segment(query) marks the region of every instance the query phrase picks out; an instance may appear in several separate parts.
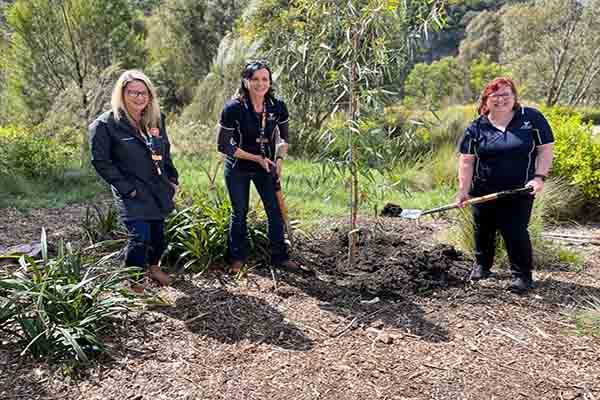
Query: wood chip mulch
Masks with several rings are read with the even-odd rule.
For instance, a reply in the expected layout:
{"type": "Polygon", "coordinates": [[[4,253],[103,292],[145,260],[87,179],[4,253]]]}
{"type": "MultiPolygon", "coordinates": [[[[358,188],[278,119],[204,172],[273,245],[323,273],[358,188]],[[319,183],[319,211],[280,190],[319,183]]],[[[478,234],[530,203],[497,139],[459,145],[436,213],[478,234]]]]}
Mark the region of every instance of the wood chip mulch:
{"type": "MultiPolygon", "coordinates": [[[[254,270],[241,280],[218,275],[186,276],[160,292],[171,306],[149,308],[131,315],[126,323],[107,339],[112,351],[111,358],[95,365],[73,381],[66,380],[60,371],[44,362],[22,357],[7,344],[0,345],[0,399],[133,399],[137,400],[192,399],[412,399],[600,399],[600,337],[577,333],[573,311],[592,296],[600,299],[600,270],[596,250],[589,249],[584,270],[579,272],[556,270],[536,271],[537,288],[524,297],[506,291],[509,275],[502,270],[496,279],[474,285],[451,281],[420,293],[414,275],[402,275],[412,279],[410,289],[395,293],[351,280],[358,276],[339,264],[315,275],[297,275],[265,269],[254,270]]],[[[415,259],[431,249],[435,225],[425,223],[414,228],[418,245],[411,255],[415,259]]],[[[321,257],[331,256],[332,242],[325,242],[319,254],[313,240],[336,239],[331,235],[306,239],[300,250],[303,260],[309,258],[308,250],[320,256],[307,261],[317,265],[321,257]]],[[[374,252],[363,256],[379,256],[388,267],[399,266],[388,260],[395,255],[374,252]]],[[[414,229],[398,223],[398,232],[414,229]]],[[[360,272],[368,271],[370,261],[360,272]]]]}

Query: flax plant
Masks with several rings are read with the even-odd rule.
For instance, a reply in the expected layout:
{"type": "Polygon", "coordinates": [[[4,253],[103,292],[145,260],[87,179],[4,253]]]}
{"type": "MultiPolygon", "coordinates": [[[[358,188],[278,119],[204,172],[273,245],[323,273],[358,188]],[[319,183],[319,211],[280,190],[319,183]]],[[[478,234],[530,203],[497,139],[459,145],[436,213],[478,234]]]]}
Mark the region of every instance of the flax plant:
{"type": "Polygon", "coordinates": [[[101,264],[84,265],[81,254],[74,252],[70,244],[59,243],[57,257],[49,258],[45,231],[42,231],[42,259],[38,260],[24,256],[18,259],[19,269],[0,278],[0,330],[22,347],[22,355],[29,354],[38,357],[44,357],[61,362],[72,362],[82,365],[89,364],[92,356],[108,352],[101,335],[107,333],[115,318],[121,317],[127,313],[132,300],[120,293],[119,289],[121,282],[137,271],[137,268],[109,270],[101,264]]]}

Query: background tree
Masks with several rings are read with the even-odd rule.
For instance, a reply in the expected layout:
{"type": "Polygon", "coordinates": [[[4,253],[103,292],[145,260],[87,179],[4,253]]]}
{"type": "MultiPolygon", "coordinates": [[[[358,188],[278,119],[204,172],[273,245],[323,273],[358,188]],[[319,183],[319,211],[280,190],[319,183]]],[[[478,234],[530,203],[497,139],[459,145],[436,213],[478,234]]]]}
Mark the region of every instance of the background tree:
{"type": "Polygon", "coordinates": [[[507,7],[503,15],[503,30],[502,34],[503,48],[501,61],[513,70],[517,79],[526,86],[530,96],[545,99],[545,103],[550,106],[559,102],[570,105],[577,105],[584,102],[598,83],[600,71],[600,37],[597,33],[600,28],[600,0],[591,0],[584,3],[576,0],[540,0],[532,4],[507,7]]]}
{"type": "Polygon", "coordinates": [[[409,74],[405,82],[405,101],[409,104],[413,104],[422,106],[428,109],[438,109],[444,104],[450,104],[454,101],[462,102],[466,96],[464,93],[465,83],[468,79],[468,69],[455,57],[446,57],[440,60],[435,61],[430,64],[422,63],[416,64],[409,74]]]}
{"type": "MultiPolygon", "coordinates": [[[[79,107],[85,114],[80,123],[82,127],[89,124],[87,80],[100,73],[113,63],[121,63],[125,68],[143,65],[144,56],[143,39],[143,28],[127,0],[18,0],[9,8],[8,23],[11,31],[9,52],[2,59],[8,75],[7,90],[14,103],[23,110],[13,109],[8,112],[13,115],[19,113],[31,123],[40,123],[45,117],[55,99],[72,86],[77,87],[79,94],[79,107]]],[[[82,160],[87,158],[87,133],[82,129],[82,160]]]]}
{"type": "Polygon", "coordinates": [[[236,19],[241,15],[245,2],[238,0],[165,0],[148,20],[149,33],[148,38],[150,53],[151,67],[148,71],[160,88],[164,106],[171,108],[179,108],[191,102],[195,88],[208,72],[213,58],[217,53],[220,40],[234,27],[236,19]]]}
{"type": "Polygon", "coordinates": [[[12,32],[10,40],[10,50],[5,58],[9,76],[9,82],[16,94],[20,95],[34,122],[40,122],[54,99],[73,82],[81,89],[81,105],[84,109],[87,105],[87,96],[83,88],[89,76],[98,72],[118,61],[125,67],[131,67],[143,64],[144,55],[143,44],[143,26],[136,25],[137,19],[127,0],[62,0],[58,1],[46,0],[19,0],[9,9],[8,22],[12,32]]]}
{"type": "Polygon", "coordinates": [[[367,115],[369,109],[382,109],[381,97],[394,74],[405,67],[409,51],[407,43],[422,30],[436,21],[441,24],[439,17],[441,2],[422,0],[400,2],[392,0],[298,0],[286,8],[280,1],[272,0],[263,5],[250,31],[251,37],[263,39],[262,49],[269,59],[281,68],[280,80],[288,95],[288,99],[296,119],[305,121],[304,130],[318,129],[325,119],[337,110],[344,111],[347,116],[347,150],[336,164],[342,173],[349,171],[351,243],[349,247],[349,263],[353,262],[357,215],[360,199],[359,175],[369,176],[369,168],[362,161],[361,153],[374,150],[361,147],[361,119],[367,115]]]}
{"type": "Polygon", "coordinates": [[[462,62],[468,63],[478,58],[483,54],[488,55],[491,62],[498,62],[500,58],[500,54],[502,50],[501,38],[502,26],[499,12],[495,11],[482,11],[472,18],[468,24],[465,31],[465,38],[460,42],[459,51],[459,57],[462,62]]]}
{"type": "Polygon", "coordinates": [[[310,152],[323,147],[318,138],[324,121],[338,110],[348,111],[350,107],[349,96],[350,81],[347,71],[351,49],[345,46],[348,40],[349,27],[356,23],[367,24],[356,29],[362,35],[357,44],[372,55],[372,59],[360,60],[361,65],[370,65],[357,72],[364,104],[372,104],[375,99],[374,92],[378,90],[397,91],[400,84],[399,77],[403,77],[408,69],[409,45],[416,36],[417,20],[426,21],[430,11],[440,3],[415,1],[402,2],[394,1],[304,1],[298,1],[290,5],[280,0],[268,0],[261,3],[253,19],[243,33],[248,39],[262,43],[258,52],[280,69],[276,70],[284,97],[290,105],[295,121],[296,142],[292,143],[297,152],[310,152]],[[362,14],[367,9],[374,14],[371,18],[362,14]]]}

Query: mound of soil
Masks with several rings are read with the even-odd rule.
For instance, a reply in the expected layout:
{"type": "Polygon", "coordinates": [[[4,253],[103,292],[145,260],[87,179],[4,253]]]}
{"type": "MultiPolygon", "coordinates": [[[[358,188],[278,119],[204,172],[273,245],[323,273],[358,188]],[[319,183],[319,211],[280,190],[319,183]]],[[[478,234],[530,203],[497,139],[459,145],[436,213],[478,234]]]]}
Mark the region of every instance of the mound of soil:
{"type": "Polygon", "coordinates": [[[334,282],[340,286],[351,288],[374,295],[397,295],[428,292],[435,289],[462,285],[468,275],[471,262],[461,253],[452,246],[428,243],[423,240],[431,237],[432,228],[428,226],[418,225],[412,221],[384,220],[379,219],[375,222],[364,223],[364,226],[376,227],[371,230],[362,229],[359,233],[353,265],[348,262],[349,250],[348,226],[333,226],[311,238],[299,240],[295,245],[300,255],[322,279],[334,282]]]}

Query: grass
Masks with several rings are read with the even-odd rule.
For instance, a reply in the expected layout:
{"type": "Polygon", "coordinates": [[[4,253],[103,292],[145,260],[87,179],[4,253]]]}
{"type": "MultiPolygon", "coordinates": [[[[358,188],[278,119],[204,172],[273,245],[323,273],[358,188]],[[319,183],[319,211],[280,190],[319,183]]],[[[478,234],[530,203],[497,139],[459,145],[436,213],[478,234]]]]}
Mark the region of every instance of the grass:
{"type": "Polygon", "coordinates": [[[600,298],[592,296],[584,302],[585,303],[575,315],[575,319],[577,330],[580,335],[590,335],[600,337],[600,298]]]}
{"type": "Polygon", "coordinates": [[[107,190],[106,187],[92,170],[70,169],[62,177],[36,178],[28,178],[17,175],[0,175],[0,186],[4,192],[0,200],[0,208],[14,207],[22,211],[35,208],[56,208],[90,199],[107,190]]]}
{"type": "MultiPolygon", "coordinates": [[[[330,167],[324,164],[306,160],[287,159],[284,165],[283,180],[283,190],[291,218],[309,222],[329,216],[342,216],[348,214],[349,194],[347,180],[339,175],[330,167]]],[[[435,189],[424,192],[412,189],[411,180],[399,173],[382,174],[374,171],[371,178],[360,177],[362,196],[361,212],[372,216],[376,210],[381,210],[387,202],[397,203],[406,208],[430,208],[452,201],[455,191],[452,185],[438,185],[435,189]]],[[[190,192],[205,191],[213,185],[220,190],[225,190],[222,167],[215,171],[218,158],[184,157],[174,160],[181,174],[180,181],[183,187],[190,192]]],[[[251,204],[260,206],[260,200],[254,188],[251,188],[251,204]]],[[[406,174],[417,174],[414,170],[406,174]]]]}

